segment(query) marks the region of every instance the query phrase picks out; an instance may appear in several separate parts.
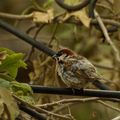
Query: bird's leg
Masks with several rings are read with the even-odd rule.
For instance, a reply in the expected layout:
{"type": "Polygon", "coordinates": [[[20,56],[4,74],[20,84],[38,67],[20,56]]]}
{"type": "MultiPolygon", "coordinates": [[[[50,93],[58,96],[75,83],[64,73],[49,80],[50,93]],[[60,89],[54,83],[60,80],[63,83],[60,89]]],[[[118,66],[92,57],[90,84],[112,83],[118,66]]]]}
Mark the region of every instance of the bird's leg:
{"type": "Polygon", "coordinates": [[[83,87],[81,88],[71,88],[72,90],[73,95],[75,95],[75,94],[77,90],[82,91],[83,91],[83,87]]]}

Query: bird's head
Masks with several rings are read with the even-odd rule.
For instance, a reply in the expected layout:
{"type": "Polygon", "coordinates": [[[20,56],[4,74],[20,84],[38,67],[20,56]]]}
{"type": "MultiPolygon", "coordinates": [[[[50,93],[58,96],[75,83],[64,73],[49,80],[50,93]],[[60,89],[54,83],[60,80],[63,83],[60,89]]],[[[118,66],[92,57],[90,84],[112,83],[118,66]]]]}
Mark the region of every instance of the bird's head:
{"type": "Polygon", "coordinates": [[[57,58],[58,61],[64,61],[65,58],[69,56],[76,56],[76,52],[75,54],[72,50],[66,48],[62,49],[61,50],[57,52],[57,55],[56,53],[54,57],[57,58]]]}

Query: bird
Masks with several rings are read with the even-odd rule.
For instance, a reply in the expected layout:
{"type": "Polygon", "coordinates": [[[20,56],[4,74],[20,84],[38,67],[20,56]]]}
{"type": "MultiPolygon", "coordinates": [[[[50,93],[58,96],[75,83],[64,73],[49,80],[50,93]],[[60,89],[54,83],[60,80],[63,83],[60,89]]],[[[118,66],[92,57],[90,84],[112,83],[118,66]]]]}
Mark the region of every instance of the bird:
{"type": "Polygon", "coordinates": [[[89,83],[91,83],[97,87],[98,88],[102,90],[109,90],[108,86],[104,84],[99,80],[101,80],[101,76],[100,75],[93,64],[86,58],[82,56],[78,55],[73,51],[67,48],[64,48],[60,50],[54,55],[55,60],[56,58],[57,69],[57,73],[58,75],[61,79],[68,87],[78,89],[86,88],[87,87],[89,83]]]}

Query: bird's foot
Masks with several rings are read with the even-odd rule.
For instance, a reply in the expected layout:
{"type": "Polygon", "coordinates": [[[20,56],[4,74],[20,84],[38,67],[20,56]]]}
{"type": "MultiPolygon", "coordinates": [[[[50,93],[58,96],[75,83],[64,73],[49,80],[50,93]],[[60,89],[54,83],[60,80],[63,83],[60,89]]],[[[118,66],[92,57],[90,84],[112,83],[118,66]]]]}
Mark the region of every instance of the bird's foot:
{"type": "Polygon", "coordinates": [[[83,91],[83,88],[72,88],[72,92],[74,96],[76,92],[83,91]]]}

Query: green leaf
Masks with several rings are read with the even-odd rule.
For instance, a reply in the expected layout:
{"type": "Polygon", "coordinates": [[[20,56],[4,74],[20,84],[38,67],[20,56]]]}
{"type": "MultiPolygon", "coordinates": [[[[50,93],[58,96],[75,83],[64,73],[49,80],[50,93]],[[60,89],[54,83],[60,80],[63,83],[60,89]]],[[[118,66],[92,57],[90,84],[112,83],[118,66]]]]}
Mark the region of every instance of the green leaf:
{"type": "MultiPolygon", "coordinates": [[[[19,114],[19,109],[16,102],[15,101],[12,96],[10,92],[10,91],[3,87],[0,87],[0,102],[1,106],[0,104],[1,109],[1,113],[3,110],[5,112],[7,116],[4,117],[6,117],[10,120],[15,120],[15,119],[19,114]]],[[[0,116],[0,118],[2,117],[4,116],[0,116]]],[[[6,118],[1,118],[4,119],[6,118]]]]}
{"type": "Polygon", "coordinates": [[[6,74],[8,73],[0,73],[0,78],[1,78],[5,80],[11,82],[9,81],[14,81],[15,79],[8,75],[6,74]]]}
{"type": "Polygon", "coordinates": [[[14,54],[15,52],[7,48],[1,47],[0,48],[0,53],[2,51],[6,51],[8,55],[14,54]]]}
{"type": "Polygon", "coordinates": [[[10,84],[12,90],[14,94],[15,94],[19,97],[25,101],[31,103],[29,104],[34,104],[33,93],[32,89],[31,88],[28,84],[24,83],[20,83],[15,81],[12,81],[10,84]]]}
{"type": "Polygon", "coordinates": [[[18,92],[19,90],[23,91],[24,96],[25,95],[29,94],[33,94],[31,87],[27,84],[25,83],[20,83],[16,81],[13,81],[9,84],[11,84],[12,89],[14,93],[18,92]]]}
{"type": "Polygon", "coordinates": [[[14,78],[16,77],[18,70],[19,66],[20,67],[26,68],[26,64],[22,61],[24,55],[21,53],[14,53],[8,56],[7,57],[3,62],[2,60],[2,64],[0,66],[0,71],[2,71],[6,72],[11,76],[14,78]]]}
{"type": "Polygon", "coordinates": [[[10,82],[4,79],[0,78],[0,87],[4,87],[8,89],[10,89],[10,82]]]}

